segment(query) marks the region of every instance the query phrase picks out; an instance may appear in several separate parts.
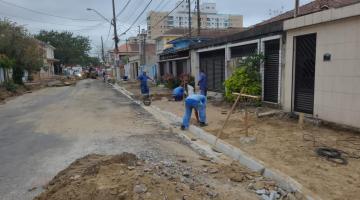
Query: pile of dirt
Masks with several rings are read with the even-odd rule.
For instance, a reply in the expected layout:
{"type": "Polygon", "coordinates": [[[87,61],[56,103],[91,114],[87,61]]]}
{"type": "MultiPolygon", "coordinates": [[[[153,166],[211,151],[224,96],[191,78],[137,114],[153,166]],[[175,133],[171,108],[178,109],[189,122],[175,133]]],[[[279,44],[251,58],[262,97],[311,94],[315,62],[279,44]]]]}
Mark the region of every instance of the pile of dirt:
{"type": "Polygon", "coordinates": [[[17,85],[15,91],[9,91],[4,87],[0,86],[0,103],[1,103],[8,99],[12,97],[14,97],[22,95],[26,93],[30,93],[32,90],[36,90],[38,88],[33,88],[26,85],[17,85]]]}
{"type": "Polygon", "coordinates": [[[66,200],[70,199],[83,200],[93,199],[96,200],[117,200],[121,199],[132,200],[142,199],[151,200],[164,200],[210,199],[219,200],[236,199],[240,192],[244,196],[246,192],[249,199],[257,199],[257,197],[270,198],[272,193],[278,198],[285,200],[299,200],[304,198],[299,197],[289,198],[292,193],[286,193],[273,181],[265,178],[258,173],[252,172],[235,162],[228,164],[220,164],[212,162],[212,160],[201,156],[199,160],[205,163],[199,169],[190,167],[186,165],[187,159],[179,159],[179,163],[162,161],[158,163],[142,161],[133,154],[128,153],[124,153],[120,155],[108,156],[93,154],[84,157],[75,161],[67,168],[59,173],[44,187],[45,191],[33,200],[66,200]]]}
{"type": "MultiPolygon", "coordinates": [[[[203,199],[204,196],[208,196],[206,186],[192,186],[182,182],[180,176],[170,176],[166,171],[166,164],[152,165],[148,165],[142,161],[138,160],[134,154],[124,153],[123,154],[114,156],[105,156],[93,154],[77,160],[66,169],[60,172],[45,188],[44,192],[34,199],[37,200],[49,200],[54,199],[58,200],[77,199],[81,200],[96,199],[105,199],[109,200],[116,199],[147,199],[151,200],[168,199],[203,199]]],[[[218,197],[214,196],[210,199],[218,199],[218,197]]]]}

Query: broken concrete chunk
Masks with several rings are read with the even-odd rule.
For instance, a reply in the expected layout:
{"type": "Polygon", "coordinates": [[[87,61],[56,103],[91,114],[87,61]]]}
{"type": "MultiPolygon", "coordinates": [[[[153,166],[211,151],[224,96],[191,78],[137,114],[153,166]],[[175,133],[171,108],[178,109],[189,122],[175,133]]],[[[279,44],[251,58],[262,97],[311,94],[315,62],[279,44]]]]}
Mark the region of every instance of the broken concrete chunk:
{"type": "Polygon", "coordinates": [[[266,194],[266,190],[264,189],[259,189],[261,190],[256,190],[256,194],[261,195],[266,194]]]}
{"type": "Polygon", "coordinates": [[[141,193],[145,193],[147,191],[147,187],[143,184],[138,184],[140,185],[136,185],[133,190],[134,192],[140,194],[141,193]]]}
{"type": "Polygon", "coordinates": [[[257,140],[255,136],[251,136],[247,137],[241,137],[240,139],[240,143],[243,144],[255,144],[257,140]]]}

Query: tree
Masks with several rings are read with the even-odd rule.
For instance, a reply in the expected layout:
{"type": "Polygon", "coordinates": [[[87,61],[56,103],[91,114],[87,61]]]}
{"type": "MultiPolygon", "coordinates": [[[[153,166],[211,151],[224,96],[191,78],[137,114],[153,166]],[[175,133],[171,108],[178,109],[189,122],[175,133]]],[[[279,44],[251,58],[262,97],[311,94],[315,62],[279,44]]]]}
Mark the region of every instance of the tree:
{"type": "Polygon", "coordinates": [[[6,57],[14,62],[11,67],[14,69],[13,78],[16,83],[22,84],[22,77],[25,69],[30,73],[35,71],[39,71],[43,65],[43,51],[39,46],[36,40],[29,34],[25,28],[7,20],[0,20],[0,54],[6,55],[6,57]]]}
{"type": "Polygon", "coordinates": [[[85,61],[84,62],[86,66],[100,66],[101,64],[101,62],[99,58],[97,57],[87,57],[85,61]]]}
{"type": "Polygon", "coordinates": [[[91,50],[91,47],[89,38],[81,36],[74,36],[74,34],[70,32],[66,32],[48,31],[43,30],[35,37],[42,41],[47,42],[56,47],[54,54],[56,58],[60,60],[60,64],[69,65],[87,65],[89,60],[88,52],[91,50]]]}

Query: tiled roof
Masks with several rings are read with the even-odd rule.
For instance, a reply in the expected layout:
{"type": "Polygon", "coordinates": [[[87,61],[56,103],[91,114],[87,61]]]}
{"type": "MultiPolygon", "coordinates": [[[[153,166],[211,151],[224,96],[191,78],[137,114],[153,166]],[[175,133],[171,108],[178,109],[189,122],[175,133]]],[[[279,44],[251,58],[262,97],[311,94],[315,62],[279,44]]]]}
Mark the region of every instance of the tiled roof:
{"type": "MultiPolygon", "coordinates": [[[[299,12],[298,16],[300,16],[309,14],[321,11],[326,9],[343,7],[349,5],[360,2],[360,0],[316,0],[309,3],[299,7],[299,12]]],[[[262,25],[277,21],[282,21],[288,19],[293,18],[294,14],[294,9],[267,20],[255,25],[256,26],[262,25]]]]}
{"type": "MultiPolygon", "coordinates": [[[[137,43],[130,43],[128,44],[123,44],[118,47],[118,53],[122,55],[127,55],[127,54],[131,55],[135,53],[135,54],[139,53],[139,44],[137,43]]],[[[146,46],[146,52],[150,54],[155,54],[155,44],[147,43],[146,46]]]]}

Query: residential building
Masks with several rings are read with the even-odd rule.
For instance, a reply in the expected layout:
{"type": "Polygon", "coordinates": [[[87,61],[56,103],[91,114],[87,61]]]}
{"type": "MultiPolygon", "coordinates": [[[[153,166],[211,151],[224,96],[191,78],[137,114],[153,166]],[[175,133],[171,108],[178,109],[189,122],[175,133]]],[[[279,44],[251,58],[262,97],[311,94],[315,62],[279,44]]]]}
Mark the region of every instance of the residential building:
{"type": "Polygon", "coordinates": [[[265,58],[261,67],[262,87],[262,101],[294,113],[304,113],[308,116],[329,122],[337,123],[360,128],[360,91],[358,86],[360,82],[360,0],[316,0],[300,7],[298,15],[294,18],[294,10],[285,13],[255,25],[249,29],[230,36],[223,37],[190,46],[191,73],[197,79],[200,68],[204,70],[208,77],[208,86],[210,91],[219,92],[224,92],[223,83],[232,73],[236,66],[233,65],[234,61],[255,53],[262,53],[265,58]]]}
{"type": "Polygon", "coordinates": [[[154,38],[156,46],[156,53],[158,54],[162,53],[164,49],[171,48],[173,44],[169,44],[169,42],[185,35],[187,31],[185,29],[181,28],[174,28],[165,32],[158,36],[159,37],[154,38]]]}
{"type": "MultiPolygon", "coordinates": [[[[197,28],[197,13],[192,11],[191,12],[191,20],[188,14],[189,10],[188,3],[185,1],[182,2],[177,2],[178,8],[173,12],[169,14],[169,12],[158,12],[152,11],[148,14],[147,18],[148,30],[148,38],[153,39],[157,38],[170,29],[175,28],[185,28],[189,26],[189,22],[191,21],[192,27],[197,28]]],[[[243,16],[239,15],[218,14],[215,3],[204,3],[200,5],[201,15],[201,28],[206,29],[215,29],[238,28],[243,28],[243,16]]]]}
{"type": "MultiPolygon", "coordinates": [[[[113,74],[117,79],[121,79],[123,76],[127,76],[129,79],[136,80],[140,72],[145,70],[148,71],[150,76],[156,76],[157,67],[156,62],[156,53],[155,42],[146,40],[146,35],[144,31],[137,36],[128,38],[126,43],[122,44],[118,47],[118,58],[119,68],[113,67],[113,74]],[[155,73],[149,73],[153,71],[155,73]]],[[[113,50],[109,51],[110,56],[109,63],[115,64],[115,55],[113,50]]]]}
{"type": "MultiPolygon", "coordinates": [[[[54,64],[60,60],[54,58],[54,51],[56,48],[54,47],[49,43],[44,42],[39,40],[37,40],[38,45],[42,51],[43,53],[43,66],[38,73],[35,73],[31,75],[32,77],[32,79],[36,80],[50,78],[55,75],[55,71],[54,64]]],[[[28,79],[29,74],[25,71],[24,81],[27,81],[28,79]]]]}
{"type": "MultiPolygon", "coordinates": [[[[186,36],[180,37],[175,38],[177,39],[171,40],[166,42],[166,46],[161,46],[157,52],[159,66],[158,73],[161,77],[165,75],[172,75],[176,77],[185,74],[192,74],[192,69],[190,57],[190,46],[196,44],[200,44],[203,42],[219,37],[233,34],[240,31],[245,30],[242,28],[232,28],[230,29],[205,29],[201,30],[200,37],[192,37],[190,38],[186,36]]],[[[182,28],[177,28],[167,31],[163,36],[173,36],[182,34],[186,35],[188,29],[182,28]]],[[[158,44],[159,38],[160,38],[160,41],[167,37],[161,36],[156,40],[158,44]]],[[[162,41],[161,44],[162,44],[166,41],[162,41]]]]}

